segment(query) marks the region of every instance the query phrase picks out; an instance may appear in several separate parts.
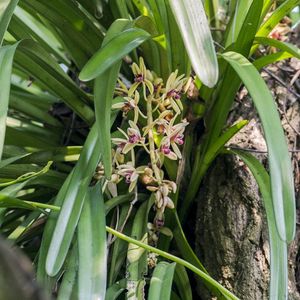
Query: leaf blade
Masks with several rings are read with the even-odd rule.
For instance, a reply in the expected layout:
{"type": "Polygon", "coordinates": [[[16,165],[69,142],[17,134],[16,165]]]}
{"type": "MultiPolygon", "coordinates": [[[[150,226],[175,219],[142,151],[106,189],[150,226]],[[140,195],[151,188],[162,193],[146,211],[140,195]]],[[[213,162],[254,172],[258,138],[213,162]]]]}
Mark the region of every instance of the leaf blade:
{"type": "Polygon", "coordinates": [[[79,299],[92,299],[93,297],[97,297],[97,299],[104,299],[106,292],[107,271],[106,244],[106,233],[105,224],[106,226],[105,215],[104,202],[100,184],[99,183],[94,187],[89,189],[88,193],[86,195],[87,199],[85,201],[78,225],[78,245],[79,255],[78,278],[78,291],[79,299]]]}
{"type": "Polygon", "coordinates": [[[4,12],[1,11],[3,9],[2,6],[1,7],[2,9],[0,9],[0,47],[1,47],[3,42],[4,36],[14,11],[19,1],[20,0],[12,0],[8,3],[7,7],[4,2],[4,12]]]}
{"type": "Polygon", "coordinates": [[[6,123],[6,119],[8,107],[10,91],[10,84],[12,69],[13,58],[18,44],[11,46],[5,46],[0,48],[0,86],[1,84],[0,95],[1,102],[0,111],[0,161],[1,159],[3,150],[3,146],[5,137],[6,123]]]}
{"type": "Polygon", "coordinates": [[[172,263],[172,264],[165,262],[160,262],[155,268],[153,274],[151,278],[149,291],[148,295],[148,299],[150,300],[163,299],[170,299],[171,293],[172,283],[175,269],[176,263],[172,263]]]}
{"type": "Polygon", "coordinates": [[[78,161],[74,169],[70,183],[66,192],[59,216],[58,217],[49,247],[46,262],[46,271],[51,276],[55,276],[61,268],[64,262],[71,244],[80,215],[83,204],[86,191],[100,158],[99,142],[97,132],[95,126],[91,129],[78,161]]]}
{"type": "Polygon", "coordinates": [[[93,79],[102,74],[109,68],[117,62],[123,57],[142,43],[150,37],[150,33],[149,35],[145,30],[132,28],[124,31],[119,34],[112,39],[106,44],[97,52],[93,56],[87,63],[83,68],[79,76],[80,80],[84,81],[88,81],[93,79]]]}
{"type": "Polygon", "coordinates": [[[269,153],[269,159],[272,194],[277,229],[281,238],[288,241],[292,241],[295,233],[296,215],[293,177],[291,164],[283,131],[276,107],[270,93],[263,80],[255,68],[246,58],[239,54],[234,52],[227,52],[221,55],[233,68],[240,77],[251,95],[262,122],[269,153]]]}
{"type": "Polygon", "coordinates": [[[202,82],[209,87],[213,87],[216,83],[218,79],[218,66],[217,59],[210,30],[203,6],[202,1],[200,0],[170,0],[170,5],[180,30],[188,54],[195,72],[202,82]]]}
{"type": "Polygon", "coordinates": [[[288,295],[288,263],[287,246],[285,242],[281,240],[277,231],[271,192],[270,185],[270,177],[263,166],[255,157],[248,153],[237,150],[230,150],[229,152],[237,155],[246,163],[256,180],[258,184],[263,199],[266,212],[269,232],[270,248],[270,259],[271,263],[270,267],[271,273],[269,294],[269,299],[287,299],[288,295]]]}

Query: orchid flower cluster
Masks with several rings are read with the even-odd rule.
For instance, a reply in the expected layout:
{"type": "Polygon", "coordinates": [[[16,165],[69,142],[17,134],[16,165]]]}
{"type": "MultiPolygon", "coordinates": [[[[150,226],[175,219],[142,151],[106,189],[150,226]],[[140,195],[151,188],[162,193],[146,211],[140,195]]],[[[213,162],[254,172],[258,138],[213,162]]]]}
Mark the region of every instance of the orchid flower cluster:
{"type": "Polygon", "coordinates": [[[183,75],[178,76],[178,70],[170,74],[165,86],[162,79],[156,76],[156,74],[147,69],[142,58],[139,58],[139,65],[133,63],[131,68],[134,75],[134,82],[130,87],[126,86],[124,82],[118,79],[118,85],[116,89],[116,94],[121,97],[116,98],[122,100],[111,107],[114,109],[120,109],[123,113],[124,120],[127,120],[128,128],[125,130],[118,128],[121,137],[112,138],[112,143],[116,146],[113,152],[113,172],[112,181],[116,184],[122,180],[129,184],[129,193],[136,189],[138,180],[142,182],[148,190],[154,193],[156,214],[154,221],[154,226],[158,229],[162,227],[164,223],[164,214],[165,208],[174,208],[174,204],[169,195],[176,192],[177,187],[175,182],[165,179],[162,168],[165,158],[173,160],[177,160],[182,158],[180,147],[184,142],[184,132],[188,123],[185,119],[181,119],[183,107],[181,101],[181,96],[187,92],[189,82],[183,75]],[[139,149],[148,155],[148,165],[137,166],[136,161],[136,155],[139,149]]]}

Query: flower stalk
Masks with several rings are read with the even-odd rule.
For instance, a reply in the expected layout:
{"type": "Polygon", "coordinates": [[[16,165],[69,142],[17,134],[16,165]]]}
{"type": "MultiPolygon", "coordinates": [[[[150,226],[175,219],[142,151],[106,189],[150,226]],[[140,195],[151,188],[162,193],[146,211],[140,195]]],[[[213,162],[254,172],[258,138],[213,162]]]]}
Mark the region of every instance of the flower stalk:
{"type": "Polygon", "coordinates": [[[152,108],[152,97],[148,97],[147,102],[147,124],[150,129],[148,132],[149,148],[150,153],[151,165],[155,175],[156,181],[157,179],[158,184],[161,184],[161,181],[160,170],[158,169],[156,156],[155,153],[155,144],[153,136],[153,132],[151,127],[153,123],[153,118],[152,113],[153,115],[152,108]]]}

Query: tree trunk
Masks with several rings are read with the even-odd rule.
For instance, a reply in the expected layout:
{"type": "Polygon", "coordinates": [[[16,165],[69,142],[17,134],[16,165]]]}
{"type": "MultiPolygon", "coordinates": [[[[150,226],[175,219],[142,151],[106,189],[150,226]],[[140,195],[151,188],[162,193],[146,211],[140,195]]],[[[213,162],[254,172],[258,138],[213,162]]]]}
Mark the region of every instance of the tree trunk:
{"type": "MultiPolygon", "coordinates": [[[[227,288],[235,293],[239,298],[247,300],[262,299],[268,299],[269,259],[264,212],[256,183],[247,169],[237,158],[226,156],[219,158],[207,177],[204,184],[205,188],[199,200],[198,205],[196,233],[196,249],[202,262],[210,274],[227,288]]],[[[203,291],[202,285],[199,284],[199,293],[203,299],[210,299],[209,295],[203,291]]]]}

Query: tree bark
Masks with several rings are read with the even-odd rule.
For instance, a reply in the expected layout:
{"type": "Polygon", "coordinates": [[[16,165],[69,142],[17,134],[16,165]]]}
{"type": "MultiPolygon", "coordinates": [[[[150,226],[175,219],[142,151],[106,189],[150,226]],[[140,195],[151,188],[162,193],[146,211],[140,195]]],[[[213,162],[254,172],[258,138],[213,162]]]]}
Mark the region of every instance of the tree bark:
{"type": "MultiPolygon", "coordinates": [[[[219,158],[204,182],[205,187],[198,203],[196,234],[196,250],[202,262],[210,274],[227,288],[235,293],[239,298],[247,300],[259,299],[263,300],[268,299],[269,255],[264,212],[256,183],[244,164],[236,158],[229,156],[224,156],[219,158]]],[[[198,284],[198,290],[203,299],[211,299],[208,293],[203,290],[202,284],[198,284]]]]}

